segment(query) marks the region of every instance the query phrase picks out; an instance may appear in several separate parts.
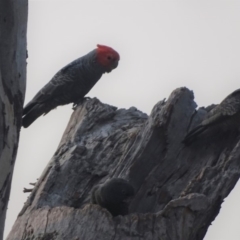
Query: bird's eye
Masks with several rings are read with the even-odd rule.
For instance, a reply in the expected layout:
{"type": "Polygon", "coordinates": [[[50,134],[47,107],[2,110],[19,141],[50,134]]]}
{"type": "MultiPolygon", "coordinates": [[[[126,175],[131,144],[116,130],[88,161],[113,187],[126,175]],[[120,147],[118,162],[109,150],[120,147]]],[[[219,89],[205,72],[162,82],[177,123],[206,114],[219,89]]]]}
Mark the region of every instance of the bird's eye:
{"type": "Polygon", "coordinates": [[[110,60],[113,58],[110,56],[108,56],[107,59],[110,60]]]}

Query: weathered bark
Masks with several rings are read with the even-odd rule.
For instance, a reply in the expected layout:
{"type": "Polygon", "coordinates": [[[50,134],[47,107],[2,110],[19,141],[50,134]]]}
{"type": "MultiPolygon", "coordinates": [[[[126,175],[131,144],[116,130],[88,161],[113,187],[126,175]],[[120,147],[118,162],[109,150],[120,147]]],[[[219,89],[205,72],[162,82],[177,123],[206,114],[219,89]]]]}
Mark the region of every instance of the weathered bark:
{"type": "Polygon", "coordinates": [[[25,94],[26,76],[26,41],[27,19],[27,0],[1,0],[0,3],[0,114],[0,192],[0,239],[2,239],[7,208],[11,186],[12,176],[16,155],[18,147],[19,133],[21,125],[22,108],[25,94]]]}
{"type": "Polygon", "coordinates": [[[86,101],[74,111],[57,150],[28,199],[13,227],[7,239],[101,239],[141,239],[148,240],[152,239],[171,240],[202,240],[210,224],[218,213],[222,202],[232,189],[238,180],[240,172],[240,143],[237,136],[230,135],[215,139],[209,143],[201,138],[190,146],[183,146],[182,141],[189,127],[193,127],[200,122],[208,111],[203,108],[195,111],[196,105],[193,100],[193,93],[185,88],[179,88],[172,93],[167,102],[161,101],[155,105],[149,117],[133,107],[127,110],[117,108],[102,103],[95,99],[86,101]],[[136,195],[130,206],[130,215],[113,217],[104,209],[98,206],[89,204],[89,195],[93,186],[113,177],[122,177],[128,179],[136,189],[136,195]]]}

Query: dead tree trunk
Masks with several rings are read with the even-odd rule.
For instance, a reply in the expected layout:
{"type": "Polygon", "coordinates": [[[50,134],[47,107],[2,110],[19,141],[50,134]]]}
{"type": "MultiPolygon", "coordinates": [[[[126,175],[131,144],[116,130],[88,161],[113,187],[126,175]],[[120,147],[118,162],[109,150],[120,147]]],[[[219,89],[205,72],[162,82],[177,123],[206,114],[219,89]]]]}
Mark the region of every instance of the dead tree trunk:
{"type": "Polygon", "coordinates": [[[18,147],[19,133],[21,125],[22,108],[25,94],[26,76],[26,41],[27,19],[27,0],[1,0],[0,3],[0,114],[0,192],[0,239],[2,239],[7,208],[11,186],[12,176],[16,156],[18,147]]]}
{"type": "Polygon", "coordinates": [[[222,201],[230,192],[238,180],[240,172],[240,143],[237,136],[230,136],[216,139],[210,143],[200,140],[190,146],[185,146],[181,143],[190,125],[195,127],[207,113],[207,109],[201,109],[195,112],[196,105],[193,100],[193,93],[184,87],[174,91],[166,102],[161,100],[154,107],[149,117],[133,107],[127,110],[113,107],[102,103],[96,99],[86,101],[74,111],[57,150],[28,199],[13,227],[7,239],[11,240],[24,239],[79,239],[96,240],[118,239],[126,240],[135,239],[150,240],[154,239],[169,240],[202,240],[210,224],[218,214],[222,201]],[[130,215],[112,218],[106,210],[96,205],[89,204],[89,194],[93,186],[113,177],[120,177],[128,179],[136,189],[136,195],[130,206],[130,215]]]}

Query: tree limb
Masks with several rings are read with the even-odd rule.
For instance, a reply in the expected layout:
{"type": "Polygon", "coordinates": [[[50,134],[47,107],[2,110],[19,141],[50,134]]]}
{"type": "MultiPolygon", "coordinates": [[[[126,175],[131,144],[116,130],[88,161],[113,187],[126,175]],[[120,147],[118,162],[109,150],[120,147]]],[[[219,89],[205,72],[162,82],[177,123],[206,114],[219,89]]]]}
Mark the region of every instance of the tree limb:
{"type": "Polygon", "coordinates": [[[3,238],[3,233],[7,208],[11,186],[12,176],[15,161],[18,147],[19,133],[21,126],[22,107],[24,101],[26,81],[26,41],[27,19],[27,0],[21,0],[17,1],[11,0],[1,0],[0,3],[0,114],[0,192],[0,240],[3,238]]]}

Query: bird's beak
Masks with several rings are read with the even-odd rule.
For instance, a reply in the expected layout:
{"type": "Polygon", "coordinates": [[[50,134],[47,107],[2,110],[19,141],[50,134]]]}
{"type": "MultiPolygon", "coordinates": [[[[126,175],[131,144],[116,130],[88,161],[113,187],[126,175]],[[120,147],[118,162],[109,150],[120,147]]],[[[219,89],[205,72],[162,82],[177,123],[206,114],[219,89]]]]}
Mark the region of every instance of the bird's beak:
{"type": "Polygon", "coordinates": [[[118,61],[116,61],[110,66],[112,67],[105,72],[110,73],[113,69],[117,68],[118,64],[118,61]]]}
{"type": "Polygon", "coordinates": [[[118,64],[118,61],[115,61],[113,64],[112,70],[113,69],[117,68],[118,64]]]}

